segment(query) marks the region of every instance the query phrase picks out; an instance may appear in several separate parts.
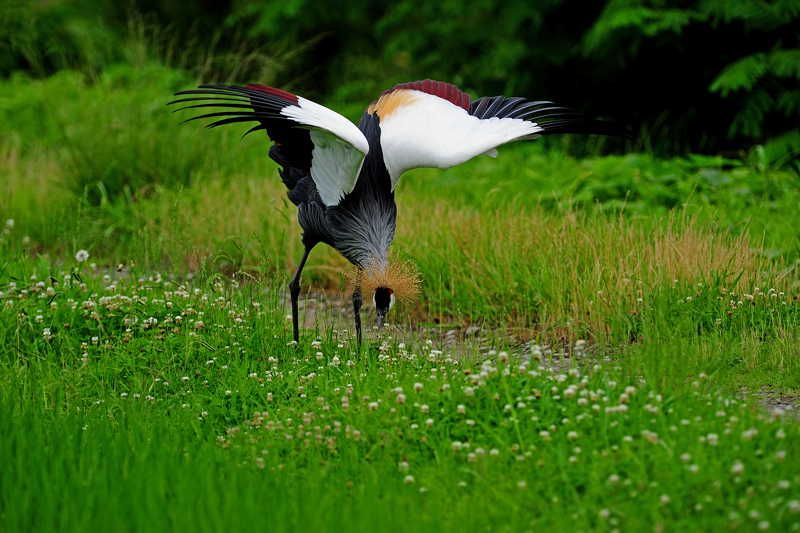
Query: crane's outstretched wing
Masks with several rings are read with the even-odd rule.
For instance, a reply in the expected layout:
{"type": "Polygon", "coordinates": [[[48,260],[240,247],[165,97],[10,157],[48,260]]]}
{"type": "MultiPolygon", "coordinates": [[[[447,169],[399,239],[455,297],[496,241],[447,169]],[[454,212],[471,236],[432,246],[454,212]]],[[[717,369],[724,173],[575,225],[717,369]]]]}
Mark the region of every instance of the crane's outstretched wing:
{"type": "Polygon", "coordinates": [[[527,102],[524,98],[484,97],[470,103],[470,97],[451,84],[429,80],[400,84],[384,92],[367,110],[370,115],[377,113],[380,121],[381,145],[385,161],[394,189],[405,171],[415,168],[429,167],[446,169],[483,154],[497,157],[496,147],[517,140],[531,140],[543,135],[559,133],[577,133],[621,136],[636,141],[629,133],[608,123],[591,119],[548,101],[527,102]]]}
{"type": "Polygon", "coordinates": [[[344,196],[353,190],[365,157],[369,150],[368,141],[357,127],[346,118],[325,107],[298,96],[275,88],[254,84],[249,84],[245,87],[218,85],[202,85],[198,89],[178,92],[175,96],[202,95],[169,102],[174,104],[198,101],[214,101],[210,103],[191,105],[178,110],[195,108],[216,107],[228,108],[227,111],[211,113],[189,119],[185,122],[200,119],[226,117],[209,124],[208,128],[234,123],[256,121],[260,123],[245,134],[264,129],[276,145],[271,151],[277,151],[278,158],[299,170],[310,173],[322,200],[328,206],[337,205],[344,196]]]}

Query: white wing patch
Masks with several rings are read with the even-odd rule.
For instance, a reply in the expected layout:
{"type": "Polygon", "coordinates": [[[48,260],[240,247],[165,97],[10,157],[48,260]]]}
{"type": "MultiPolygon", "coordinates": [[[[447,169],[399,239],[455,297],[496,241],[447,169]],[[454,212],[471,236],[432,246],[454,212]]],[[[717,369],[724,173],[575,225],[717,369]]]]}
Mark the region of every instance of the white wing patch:
{"type": "Polygon", "coordinates": [[[392,181],[392,190],[396,187],[403,173],[414,168],[449,168],[465,162],[479,155],[497,156],[496,147],[516,140],[535,139],[543,129],[535,123],[521,119],[503,118],[478,119],[459,107],[437,96],[415,91],[414,98],[406,99],[408,105],[400,105],[381,119],[381,142],[384,159],[392,181]]]}
{"type": "Polygon", "coordinates": [[[315,146],[312,152],[312,159],[311,174],[323,201],[327,206],[338,205],[345,194],[349,194],[354,188],[366,154],[353,148],[353,146],[330,132],[321,130],[310,130],[310,137],[315,146]]]}
{"type": "Polygon", "coordinates": [[[369,151],[369,144],[362,132],[348,119],[325,107],[300,97],[297,106],[288,106],[282,109],[281,113],[309,129],[311,140],[315,146],[312,152],[311,175],[326,206],[338,205],[342,198],[354,189],[365,157],[369,151]]]}

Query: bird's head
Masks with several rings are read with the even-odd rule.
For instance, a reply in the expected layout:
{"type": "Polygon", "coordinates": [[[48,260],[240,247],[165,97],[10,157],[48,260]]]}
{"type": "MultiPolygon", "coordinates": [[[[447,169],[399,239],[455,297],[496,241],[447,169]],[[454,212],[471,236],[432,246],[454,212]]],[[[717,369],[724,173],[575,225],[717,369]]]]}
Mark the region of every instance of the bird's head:
{"type": "Polygon", "coordinates": [[[407,304],[412,302],[418,296],[421,279],[418,268],[410,261],[390,256],[386,262],[372,261],[366,267],[357,268],[352,277],[353,285],[361,287],[362,293],[366,298],[371,294],[376,309],[377,325],[379,329],[383,326],[386,316],[398,299],[407,304]]]}
{"type": "Polygon", "coordinates": [[[373,296],[373,302],[376,308],[377,324],[379,330],[382,326],[386,315],[393,306],[395,301],[394,291],[392,289],[385,287],[377,287],[373,296]]]}

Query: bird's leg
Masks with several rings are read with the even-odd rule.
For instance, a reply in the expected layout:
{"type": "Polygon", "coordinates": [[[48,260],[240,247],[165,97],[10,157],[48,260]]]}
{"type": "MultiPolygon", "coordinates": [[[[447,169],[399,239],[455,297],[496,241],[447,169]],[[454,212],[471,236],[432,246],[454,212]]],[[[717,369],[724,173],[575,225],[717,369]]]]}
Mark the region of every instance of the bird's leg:
{"type": "Polygon", "coordinates": [[[293,331],[294,341],[299,343],[299,322],[298,299],[300,291],[300,284],[299,282],[301,273],[312,248],[307,247],[300,262],[297,270],[294,276],[289,283],[289,288],[291,296],[292,304],[293,331]]]}
{"type": "Polygon", "coordinates": [[[358,344],[361,345],[362,339],[361,317],[360,310],[363,303],[361,285],[361,271],[359,270],[356,275],[356,279],[355,286],[352,298],[354,311],[355,324],[358,344]]]}

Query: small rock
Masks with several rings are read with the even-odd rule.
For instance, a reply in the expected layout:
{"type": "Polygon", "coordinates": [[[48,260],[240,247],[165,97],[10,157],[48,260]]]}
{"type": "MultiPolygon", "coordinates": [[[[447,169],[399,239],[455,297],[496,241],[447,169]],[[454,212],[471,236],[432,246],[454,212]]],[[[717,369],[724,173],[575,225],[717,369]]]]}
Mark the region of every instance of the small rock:
{"type": "Polygon", "coordinates": [[[476,335],[481,331],[481,327],[477,326],[472,326],[466,329],[465,336],[467,337],[471,337],[476,335]]]}

